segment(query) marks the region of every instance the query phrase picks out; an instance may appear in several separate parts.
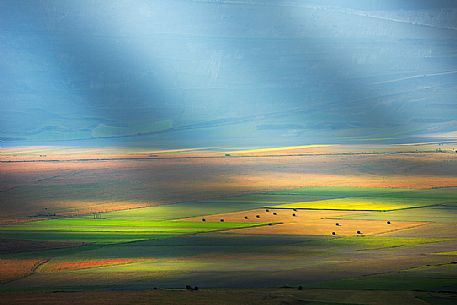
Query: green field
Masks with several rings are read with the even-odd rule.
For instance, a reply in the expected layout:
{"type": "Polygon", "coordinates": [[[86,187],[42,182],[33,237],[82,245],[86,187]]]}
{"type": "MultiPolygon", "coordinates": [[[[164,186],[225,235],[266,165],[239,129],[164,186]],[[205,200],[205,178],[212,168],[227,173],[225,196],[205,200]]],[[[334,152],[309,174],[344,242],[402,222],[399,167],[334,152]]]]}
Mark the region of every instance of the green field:
{"type": "Polygon", "coordinates": [[[67,240],[103,243],[124,242],[138,240],[153,239],[174,236],[181,234],[191,234],[263,225],[263,223],[219,222],[203,222],[171,220],[136,220],[110,219],[70,218],[65,218],[61,219],[56,219],[39,221],[35,221],[23,224],[4,226],[0,226],[0,237],[5,238],[52,240],[67,240]]]}
{"type": "Polygon", "coordinates": [[[410,290],[433,291],[454,291],[457,287],[457,266],[453,263],[436,266],[430,266],[408,269],[393,273],[380,274],[365,276],[346,278],[334,281],[330,281],[308,285],[309,288],[322,288],[324,287],[332,289],[352,289],[375,290],[410,290]]]}
{"type": "Polygon", "coordinates": [[[443,206],[431,206],[433,207],[428,207],[413,209],[396,210],[390,211],[385,212],[379,211],[342,216],[342,218],[347,219],[363,219],[372,220],[387,219],[401,221],[431,221],[439,223],[451,223],[455,222],[455,218],[457,214],[457,209],[455,208],[443,206]]]}
{"type": "Polygon", "coordinates": [[[366,197],[373,196],[377,197],[381,196],[388,197],[393,196],[395,197],[400,196],[403,194],[412,194],[419,191],[414,189],[398,188],[377,188],[359,187],[337,186],[316,186],[314,187],[305,187],[285,190],[269,192],[265,194],[276,195],[284,195],[307,196],[312,196],[319,197],[317,196],[332,197],[334,198],[339,197],[366,197]]]}
{"type": "Polygon", "coordinates": [[[338,246],[342,246],[355,248],[359,250],[362,249],[377,249],[397,247],[406,246],[412,246],[431,243],[441,242],[449,240],[445,238],[435,238],[413,237],[397,237],[375,236],[364,236],[362,237],[344,237],[332,239],[328,241],[329,244],[333,244],[338,246]]]}
{"type": "Polygon", "coordinates": [[[369,211],[380,211],[382,212],[428,206],[435,206],[440,205],[455,206],[457,195],[457,188],[445,188],[422,190],[411,189],[373,188],[349,187],[306,187],[302,188],[288,190],[254,194],[236,197],[239,200],[249,200],[259,202],[263,202],[267,207],[278,208],[294,208],[309,209],[369,211]]]}
{"type": "MultiPolygon", "coordinates": [[[[456,202],[457,194],[457,188],[435,189],[426,190],[381,188],[343,187],[307,187],[295,189],[241,195],[210,200],[187,202],[111,212],[102,214],[104,219],[143,220],[169,220],[213,214],[218,214],[265,207],[288,208],[329,209],[354,210],[385,211],[416,207],[439,205],[451,205],[456,202]]],[[[82,218],[91,218],[93,215],[87,215],[82,218]]]]}
{"type": "MultiPolygon", "coordinates": [[[[257,208],[261,207],[265,204],[261,201],[252,201],[235,198],[189,202],[155,206],[135,209],[116,211],[102,214],[104,218],[109,219],[142,220],[146,219],[151,220],[168,220],[191,217],[213,214],[217,214],[257,208]]],[[[86,218],[91,218],[93,215],[87,215],[86,218]]]]}
{"type": "Polygon", "coordinates": [[[156,286],[164,288],[182,287],[188,283],[205,287],[262,287],[301,286],[309,288],[406,290],[413,289],[454,289],[453,270],[448,264],[453,260],[457,243],[452,231],[457,221],[455,203],[456,188],[423,190],[340,187],[311,187],[297,189],[244,195],[103,213],[95,220],[91,214],[78,217],[59,218],[0,226],[0,239],[16,240],[71,241],[85,242],[85,245],[58,249],[44,249],[0,255],[0,259],[18,259],[42,258],[48,261],[31,276],[0,286],[1,291],[60,291],[108,289],[149,289],[156,286]],[[424,235],[417,233],[423,228],[394,232],[390,235],[345,237],[293,235],[248,235],[223,232],[229,229],[250,227],[266,224],[248,222],[190,221],[183,218],[260,208],[267,206],[282,208],[331,209],[368,211],[341,217],[358,219],[424,221],[429,222],[432,234],[424,235]],[[55,269],[56,266],[88,263],[118,259],[126,263],[72,269],[55,269]],[[446,268],[425,268],[429,265],[445,264],[446,268]]]}

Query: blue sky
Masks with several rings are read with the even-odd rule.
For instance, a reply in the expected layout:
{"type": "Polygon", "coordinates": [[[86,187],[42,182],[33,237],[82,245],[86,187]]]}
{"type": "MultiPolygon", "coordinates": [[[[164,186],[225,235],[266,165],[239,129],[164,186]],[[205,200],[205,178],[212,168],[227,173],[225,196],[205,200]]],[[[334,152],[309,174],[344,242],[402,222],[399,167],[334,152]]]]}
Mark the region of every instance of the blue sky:
{"type": "Polygon", "coordinates": [[[0,145],[61,145],[179,147],[221,146],[232,147],[295,145],[318,143],[346,143],[407,142],[434,138],[448,140],[457,137],[457,5],[454,1],[391,1],[387,0],[343,1],[178,0],[136,1],[2,1],[0,7],[0,145]]]}

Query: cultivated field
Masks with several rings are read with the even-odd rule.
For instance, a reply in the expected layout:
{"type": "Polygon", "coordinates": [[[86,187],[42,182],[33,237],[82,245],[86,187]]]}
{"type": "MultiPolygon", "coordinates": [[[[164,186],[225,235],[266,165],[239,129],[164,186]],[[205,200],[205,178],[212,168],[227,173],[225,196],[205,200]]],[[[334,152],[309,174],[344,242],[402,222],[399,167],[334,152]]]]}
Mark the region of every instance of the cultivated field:
{"type": "MultiPolygon", "coordinates": [[[[355,155],[335,153],[332,147],[313,147],[312,155],[306,155],[307,147],[298,148],[300,155],[286,156],[280,150],[260,151],[230,151],[234,156],[226,157],[212,151],[199,156],[197,152],[166,152],[165,159],[85,161],[27,162],[28,153],[20,154],[21,162],[2,163],[1,191],[3,223],[0,227],[0,304],[29,304],[33,299],[36,304],[113,304],[184,304],[190,300],[195,304],[406,304],[451,304],[455,301],[457,271],[455,263],[457,247],[457,180],[451,170],[457,168],[457,157],[450,154],[423,152],[416,153],[355,155]],[[198,286],[198,290],[183,289],[187,285],[198,286]]],[[[295,150],[287,147],[287,154],[295,150]]]]}
{"type": "MultiPolygon", "coordinates": [[[[202,216],[208,222],[217,222],[223,219],[230,222],[243,220],[250,221],[266,222],[269,224],[263,226],[244,228],[240,228],[227,230],[227,232],[243,234],[269,234],[292,235],[330,235],[334,234],[340,236],[372,235],[384,233],[402,229],[412,228],[427,224],[427,222],[399,221],[387,223],[387,220],[365,220],[341,219],[342,216],[355,214],[351,212],[346,213],[333,210],[311,210],[277,209],[267,208],[228,213],[202,216]],[[360,231],[359,235],[356,231],[360,231]]],[[[190,218],[195,222],[199,218],[190,218]]]]}

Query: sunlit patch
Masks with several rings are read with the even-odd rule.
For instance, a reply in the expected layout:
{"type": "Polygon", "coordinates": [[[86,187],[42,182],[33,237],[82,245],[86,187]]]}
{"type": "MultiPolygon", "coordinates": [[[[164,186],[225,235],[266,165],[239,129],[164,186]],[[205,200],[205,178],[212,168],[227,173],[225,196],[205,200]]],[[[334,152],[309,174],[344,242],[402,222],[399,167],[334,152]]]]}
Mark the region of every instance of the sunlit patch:
{"type": "Polygon", "coordinates": [[[353,198],[340,198],[324,200],[314,201],[297,202],[273,206],[275,208],[282,208],[289,209],[293,208],[300,209],[313,209],[336,210],[370,211],[388,211],[416,207],[426,206],[435,204],[437,200],[432,200],[413,198],[407,198],[403,199],[397,198],[392,199],[386,198],[365,198],[355,197],[353,198]]]}
{"type": "Polygon", "coordinates": [[[109,160],[142,159],[152,157],[159,155],[165,155],[170,156],[194,153],[206,154],[214,147],[200,147],[182,148],[166,149],[150,147],[151,148],[121,147],[107,147],[99,148],[60,146],[24,146],[22,147],[10,147],[0,148],[0,161],[31,161],[35,162],[40,161],[62,161],[66,160],[83,161],[105,161],[109,160]]]}
{"type": "Polygon", "coordinates": [[[235,212],[204,216],[197,218],[187,218],[193,221],[204,218],[206,222],[217,222],[220,218],[230,222],[240,221],[266,223],[270,225],[253,226],[227,230],[223,232],[241,234],[302,235],[343,236],[363,236],[380,234],[400,230],[412,228],[428,224],[430,222],[408,221],[399,221],[391,222],[386,220],[342,219],[344,216],[363,213],[361,211],[315,210],[302,210],[266,208],[262,209],[258,209],[235,212]]]}
{"type": "Polygon", "coordinates": [[[293,150],[305,149],[318,148],[322,148],[331,147],[335,145],[321,144],[315,144],[313,145],[294,146],[276,147],[262,148],[248,149],[240,150],[228,151],[225,153],[230,154],[245,154],[256,153],[275,152],[293,150]]]}
{"type": "Polygon", "coordinates": [[[136,263],[141,262],[152,261],[152,258],[108,258],[104,259],[77,260],[65,261],[52,261],[44,265],[39,271],[42,272],[56,272],[68,270],[74,270],[92,268],[101,267],[105,267],[124,264],[136,263]]]}
{"type": "Polygon", "coordinates": [[[444,255],[453,256],[457,256],[457,250],[453,250],[451,251],[446,251],[433,253],[433,254],[438,255],[444,255]]]}

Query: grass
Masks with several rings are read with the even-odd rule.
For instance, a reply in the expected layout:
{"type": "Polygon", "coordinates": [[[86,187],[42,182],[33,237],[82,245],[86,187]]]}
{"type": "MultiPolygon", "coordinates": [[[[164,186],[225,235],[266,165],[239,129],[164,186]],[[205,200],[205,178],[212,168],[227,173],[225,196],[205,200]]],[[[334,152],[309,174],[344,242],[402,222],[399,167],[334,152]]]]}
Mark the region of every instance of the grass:
{"type": "Polygon", "coordinates": [[[43,265],[44,266],[38,270],[41,272],[57,272],[65,270],[76,270],[94,268],[98,268],[102,267],[104,268],[112,266],[127,264],[136,263],[146,261],[152,259],[136,258],[106,258],[104,259],[76,260],[63,260],[51,261],[43,265]]]}
{"type": "Polygon", "coordinates": [[[56,219],[30,222],[29,223],[6,226],[3,227],[4,229],[11,228],[15,229],[20,228],[34,228],[38,229],[55,228],[59,230],[73,230],[73,228],[92,228],[97,230],[101,230],[105,229],[110,230],[115,230],[124,229],[134,231],[138,230],[142,231],[148,228],[161,228],[172,229],[176,228],[197,229],[220,229],[238,227],[245,227],[247,223],[242,222],[238,223],[218,222],[212,222],[169,220],[136,220],[110,219],[98,219],[76,218],[64,218],[60,219],[56,219]]]}
{"type": "Polygon", "coordinates": [[[307,288],[345,289],[370,290],[391,290],[395,291],[404,290],[441,291],[451,290],[455,291],[455,287],[457,287],[457,278],[444,278],[437,276],[436,277],[432,276],[408,275],[400,273],[393,274],[378,275],[349,278],[333,281],[328,281],[304,286],[307,288]]]}
{"type": "Polygon", "coordinates": [[[157,260],[151,259],[140,261],[128,263],[120,264],[114,264],[110,266],[107,266],[103,269],[85,268],[88,270],[80,270],[83,272],[109,272],[113,273],[122,272],[131,272],[135,273],[142,272],[184,272],[200,270],[207,270],[212,267],[214,268],[214,264],[212,265],[208,262],[202,262],[197,260],[189,259],[177,259],[169,258],[167,259],[161,259],[157,260]]]}
{"type": "Polygon", "coordinates": [[[432,207],[425,207],[412,209],[396,210],[391,211],[387,212],[374,212],[358,214],[346,215],[340,217],[346,219],[355,219],[378,220],[383,220],[387,219],[395,221],[430,221],[438,223],[457,223],[457,209],[451,208],[447,208],[443,206],[434,206],[432,207]]]}
{"type": "Polygon", "coordinates": [[[262,225],[264,223],[232,222],[203,222],[171,220],[137,220],[103,219],[67,218],[65,219],[56,219],[32,222],[14,225],[4,226],[0,227],[0,237],[5,238],[51,240],[72,240],[101,243],[124,242],[138,240],[154,239],[186,234],[214,231],[262,225]]]}
{"type": "Polygon", "coordinates": [[[327,281],[309,285],[309,287],[318,288],[324,287],[330,289],[341,289],[396,290],[411,290],[434,291],[450,291],[457,292],[457,278],[455,275],[457,271],[457,265],[453,263],[435,265],[420,266],[396,272],[347,278],[331,281],[327,281]]]}
{"type": "Polygon", "coordinates": [[[330,242],[335,244],[339,246],[347,246],[355,248],[373,249],[384,248],[396,247],[403,246],[412,246],[422,244],[440,242],[445,241],[450,239],[442,238],[402,237],[395,237],[373,236],[364,236],[362,237],[345,237],[330,239],[330,242]]]}
{"type": "Polygon", "coordinates": [[[297,202],[273,206],[273,208],[289,208],[312,209],[346,210],[365,211],[389,211],[401,209],[431,205],[434,203],[430,200],[418,199],[399,199],[363,197],[351,197],[349,198],[342,198],[314,201],[297,202]]]}
{"type": "MultiPolygon", "coordinates": [[[[225,198],[212,202],[211,201],[190,203],[188,205],[200,210],[221,205],[226,209],[233,207],[232,211],[267,206],[278,208],[330,209],[368,211],[392,211],[407,208],[429,206],[441,204],[453,206],[457,197],[457,188],[433,189],[423,190],[399,188],[372,188],[339,186],[325,187],[307,187],[262,193],[249,194],[225,198]]],[[[209,210],[206,214],[217,213],[223,213],[224,211],[209,210]]],[[[187,218],[194,215],[186,215],[187,218]]]]}
{"type": "MultiPolygon", "coordinates": [[[[398,188],[369,188],[337,186],[333,187],[306,187],[294,189],[250,194],[228,197],[221,199],[189,202],[118,211],[103,214],[104,218],[111,219],[142,220],[146,219],[155,220],[167,220],[239,211],[253,209],[267,206],[284,207],[289,204],[303,206],[298,208],[305,208],[334,209],[329,204],[336,205],[335,209],[382,211],[391,211],[410,207],[425,206],[443,203],[452,204],[457,196],[457,188],[421,190],[398,188]]],[[[88,214],[87,219],[93,216],[88,214]]]]}
{"type": "MultiPolygon", "coordinates": [[[[117,211],[103,214],[103,218],[112,219],[141,220],[147,219],[152,220],[168,220],[214,214],[219,214],[243,210],[247,210],[260,207],[264,205],[261,201],[245,201],[238,199],[234,199],[230,200],[222,200],[200,201],[180,203],[169,205],[164,205],[142,208],[117,211]]],[[[87,218],[93,217],[92,215],[88,215],[87,218]]]]}
{"type": "Polygon", "coordinates": [[[385,198],[398,199],[422,199],[431,200],[436,202],[449,203],[455,203],[457,196],[457,187],[426,189],[391,188],[380,188],[358,187],[336,186],[318,186],[314,187],[306,187],[294,189],[276,191],[260,194],[258,195],[292,195],[308,197],[317,197],[321,196],[329,198],[363,197],[385,198]]]}
{"type": "Polygon", "coordinates": [[[153,233],[134,233],[112,232],[107,233],[103,232],[82,232],[74,231],[76,232],[62,231],[27,231],[17,230],[19,231],[9,230],[11,231],[0,232],[0,235],[4,238],[31,240],[64,241],[73,241],[104,244],[121,243],[143,240],[169,238],[178,235],[169,233],[169,234],[157,232],[153,233]]]}
{"type": "MultiPolygon", "coordinates": [[[[414,289],[447,289],[456,283],[451,277],[456,273],[447,265],[441,269],[433,268],[347,278],[317,283],[314,279],[313,271],[318,270],[324,275],[328,272],[346,272],[340,276],[354,275],[349,268],[366,268],[366,273],[391,272],[393,261],[384,260],[383,255],[410,255],[411,260],[424,260],[428,257],[438,260],[449,261],[456,252],[451,243],[442,243],[439,250],[432,246],[418,248],[417,254],[414,246],[452,240],[444,237],[440,231],[432,237],[393,237],[389,236],[319,237],[282,235],[278,236],[264,235],[255,236],[239,234],[215,233],[228,229],[264,225],[263,223],[206,221],[187,221],[180,218],[245,210],[271,205],[282,207],[300,204],[299,208],[370,210],[374,212],[359,213],[350,217],[370,217],[396,221],[394,215],[409,220],[421,219],[439,222],[454,222],[456,208],[442,205],[417,209],[397,210],[412,207],[417,207],[445,203],[450,206],[457,196],[456,189],[437,189],[427,190],[338,187],[308,187],[298,189],[234,196],[226,198],[126,210],[101,214],[102,219],[93,219],[92,215],[75,218],[61,218],[0,226],[0,239],[60,240],[90,242],[90,245],[60,249],[49,249],[1,255],[2,259],[47,259],[49,263],[41,266],[34,276],[14,283],[2,289],[41,289],[53,291],[62,287],[66,289],[97,287],[140,287],[167,286],[180,287],[192,280],[192,284],[203,287],[212,285],[212,279],[221,285],[232,285],[231,278],[234,273],[239,277],[239,285],[251,284],[264,281],[262,285],[278,286],[288,284],[308,286],[300,280],[313,279],[313,287],[343,289],[384,289],[391,290],[414,289]],[[370,260],[375,254],[380,259],[370,260]],[[292,283],[286,282],[290,276],[292,283]]],[[[411,267],[399,261],[397,270],[411,267]]],[[[339,277],[326,277],[332,280],[339,277]]]]}
{"type": "Polygon", "coordinates": [[[359,196],[364,197],[374,196],[376,197],[383,196],[387,197],[394,196],[396,197],[406,195],[410,195],[417,191],[413,189],[399,188],[379,188],[359,187],[337,186],[312,186],[310,187],[305,187],[293,189],[269,192],[268,194],[275,195],[295,195],[318,196],[330,196],[335,198],[340,197],[355,197],[359,196]]]}
{"type": "Polygon", "coordinates": [[[457,250],[452,250],[454,251],[447,251],[434,253],[432,254],[441,255],[457,255],[457,250]]]}

